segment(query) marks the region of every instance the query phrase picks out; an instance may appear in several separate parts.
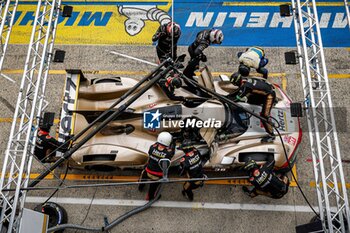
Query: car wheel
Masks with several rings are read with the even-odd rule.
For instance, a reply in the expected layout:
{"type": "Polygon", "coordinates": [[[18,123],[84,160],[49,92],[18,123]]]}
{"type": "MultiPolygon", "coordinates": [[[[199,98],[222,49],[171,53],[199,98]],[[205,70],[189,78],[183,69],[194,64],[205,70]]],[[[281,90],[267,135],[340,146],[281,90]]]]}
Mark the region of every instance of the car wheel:
{"type": "MultiPolygon", "coordinates": [[[[68,218],[66,210],[61,206],[53,202],[48,202],[44,204],[37,206],[34,210],[41,212],[49,216],[49,220],[48,227],[51,228],[59,225],[66,224],[68,220],[68,218]]],[[[65,231],[63,230],[58,230],[60,231],[55,231],[55,233],[61,233],[65,231]]]]}

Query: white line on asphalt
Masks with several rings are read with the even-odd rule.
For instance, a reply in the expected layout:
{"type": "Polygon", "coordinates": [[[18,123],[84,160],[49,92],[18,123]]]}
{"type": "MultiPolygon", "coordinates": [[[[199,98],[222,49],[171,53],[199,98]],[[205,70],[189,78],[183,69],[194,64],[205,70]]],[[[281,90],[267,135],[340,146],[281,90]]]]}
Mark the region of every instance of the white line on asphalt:
{"type": "MultiPolygon", "coordinates": [[[[175,208],[207,209],[235,210],[271,211],[284,212],[312,212],[309,206],[293,205],[281,205],[257,204],[235,203],[216,203],[194,202],[163,201],[158,201],[153,205],[154,207],[175,208]]],[[[112,199],[94,199],[91,205],[112,206],[139,206],[144,205],[147,201],[139,200],[134,200],[112,199]]],[[[60,204],[74,204],[89,205],[92,199],[88,198],[64,198],[52,198],[51,200],[60,204]]],[[[44,202],[48,198],[44,197],[35,197],[31,196],[26,198],[26,203],[40,203],[44,202]]],[[[317,212],[319,207],[314,207],[317,212]]]]}
{"type": "Polygon", "coordinates": [[[147,64],[157,67],[159,66],[158,64],[154,63],[138,58],[128,55],[114,51],[108,50],[104,50],[112,54],[117,55],[130,59],[134,60],[147,64]]]}

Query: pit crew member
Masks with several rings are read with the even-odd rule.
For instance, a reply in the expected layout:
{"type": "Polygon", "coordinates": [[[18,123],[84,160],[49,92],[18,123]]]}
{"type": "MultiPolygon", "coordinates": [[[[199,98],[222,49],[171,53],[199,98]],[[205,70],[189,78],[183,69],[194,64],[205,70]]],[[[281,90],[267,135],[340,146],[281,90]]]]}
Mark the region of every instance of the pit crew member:
{"type": "Polygon", "coordinates": [[[253,160],[246,161],[244,168],[249,174],[249,182],[255,187],[249,188],[244,185],[243,190],[248,196],[253,198],[259,195],[267,196],[275,199],[279,199],[283,197],[288,191],[289,185],[290,183],[288,177],[284,175],[276,175],[273,171],[275,161],[272,156],[272,159],[270,159],[261,167],[253,160]]]}
{"type": "Polygon", "coordinates": [[[169,57],[170,57],[174,60],[176,60],[177,56],[177,44],[179,39],[181,35],[181,29],[179,25],[174,22],[169,22],[169,23],[161,25],[153,36],[152,41],[154,42],[158,41],[158,42],[156,46],[156,50],[159,61],[161,63],[169,57]]]}
{"type": "MultiPolygon", "coordinates": [[[[197,149],[193,146],[191,140],[184,140],[181,147],[185,154],[185,155],[181,160],[180,164],[181,169],[180,175],[185,174],[189,178],[202,178],[206,177],[203,172],[202,162],[201,155],[197,149]]],[[[196,189],[203,186],[204,181],[186,181],[183,186],[182,195],[187,197],[190,201],[193,201],[194,195],[192,190],[196,189]]]]}
{"type": "MultiPolygon", "coordinates": [[[[148,180],[157,181],[163,177],[163,173],[158,163],[160,159],[166,158],[171,160],[174,155],[175,151],[175,143],[172,142],[172,135],[168,132],[163,131],[158,135],[157,142],[150,146],[149,153],[149,158],[144,170],[142,172],[139,181],[144,181],[148,180]]],[[[155,198],[157,194],[157,191],[159,187],[160,183],[151,183],[145,200],[151,200],[155,198]]],[[[139,184],[138,188],[141,192],[146,184],[139,184]]]]}
{"type": "Polygon", "coordinates": [[[262,74],[265,79],[269,78],[268,77],[268,70],[264,67],[268,64],[268,60],[269,59],[265,58],[265,54],[264,49],[260,47],[255,46],[253,47],[247,48],[245,52],[239,52],[237,55],[240,63],[238,72],[243,76],[249,76],[250,70],[251,68],[255,68],[258,73],[262,74]]]}

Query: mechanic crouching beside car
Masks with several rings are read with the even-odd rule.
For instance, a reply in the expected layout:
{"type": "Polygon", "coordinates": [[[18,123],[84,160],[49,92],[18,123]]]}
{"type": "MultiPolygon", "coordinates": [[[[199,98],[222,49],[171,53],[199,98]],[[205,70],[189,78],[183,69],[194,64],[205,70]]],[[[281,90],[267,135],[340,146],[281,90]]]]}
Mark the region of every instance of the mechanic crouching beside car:
{"type": "Polygon", "coordinates": [[[227,97],[236,101],[248,102],[248,98],[254,98],[257,100],[257,104],[262,104],[262,110],[260,115],[266,119],[266,121],[261,121],[268,135],[262,138],[261,142],[266,143],[273,142],[275,139],[272,123],[270,123],[270,116],[271,110],[275,102],[276,94],[271,84],[266,81],[267,80],[257,78],[245,77],[240,74],[241,73],[235,72],[237,73],[232,74],[230,80],[232,84],[238,86],[237,90],[229,95],[227,97]]]}
{"type": "Polygon", "coordinates": [[[264,49],[260,47],[255,46],[253,47],[247,48],[245,52],[239,52],[237,55],[240,63],[238,72],[242,75],[244,76],[248,76],[251,68],[255,68],[257,72],[263,75],[263,78],[267,79],[268,77],[268,70],[264,67],[268,64],[268,60],[269,59],[265,58],[265,54],[264,49]]]}
{"type": "Polygon", "coordinates": [[[275,199],[279,199],[283,197],[288,191],[289,185],[290,183],[288,177],[284,175],[276,175],[273,171],[275,161],[273,158],[268,161],[261,167],[253,160],[246,161],[244,168],[249,174],[249,182],[255,187],[249,188],[243,185],[243,190],[246,194],[252,198],[257,197],[255,196],[262,195],[267,196],[275,199]]]}
{"type": "Polygon", "coordinates": [[[68,151],[69,143],[63,143],[59,142],[54,138],[50,136],[50,128],[52,127],[54,119],[54,113],[46,112],[41,120],[37,134],[35,147],[34,152],[34,154],[41,162],[46,163],[52,162],[56,161],[56,151],[64,152],[68,151]]]}
{"type": "MultiPolygon", "coordinates": [[[[172,141],[172,135],[168,132],[162,132],[158,135],[157,142],[152,145],[151,146],[148,153],[149,154],[149,158],[144,170],[142,172],[139,181],[144,181],[148,180],[157,181],[163,177],[163,173],[161,168],[159,164],[160,159],[164,159],[165,158],[170,160],[174,156],[175,150],[175,145],[172,141]]],[[[157,191],[159,187],[160,183],[151,183],[149,187],[148,193],[145,200],[150,200],[154,199],[157,195],[157,191]]],[[[139,184],[138,188],[141,192],[146,184],[139,184]]]]}
{"type": "Polygon", "coordinates": [[[182,82],[178,74],[172,73],[166,78],[164,78],[160,79],[158,83],[159,85],[170,100],[177,101],[183,101],[186,99],[182,96],[176,96],[174,92],[176,91],[174,90],[182,87],[182,82]]]}
{"type": "MultiPolygon", "coordinates": [[[[203,171],[201,155],[197,149],[193,146],[191,140],[187,139],[183,141],[182,146],[182,150],[184,151],[185,155],[181,160],[180,165],[181,170],[180,175],[186,174],[188,178],[192,179],[193,178],[202,178],[206,177],[203,171]]],[[[203,186],[204,181],[200,180],[201,181],[189,181],[185,182],[183,186],[182,195],[187,197],[190,201],[193,201],[194,195],[192,191],[193,190],[203,186]]]]}

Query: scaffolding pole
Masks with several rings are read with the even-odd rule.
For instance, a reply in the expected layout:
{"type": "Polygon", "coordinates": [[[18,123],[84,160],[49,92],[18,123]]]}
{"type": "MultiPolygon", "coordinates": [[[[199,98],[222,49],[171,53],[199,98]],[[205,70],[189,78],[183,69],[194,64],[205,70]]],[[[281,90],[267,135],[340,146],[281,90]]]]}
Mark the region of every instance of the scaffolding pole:
{"type": "Polygon", "coordinates": [[[349,208],[341,157],[331,97],[321,36],[315,0],[304,1],[296,0],[292,0],[292,5],[294,22],[301,75],[304,94],[306,111],[314,171],[320,216],[325,232],[340,232],[345,233],[350,220],[349,208]],[[335,205],[335,212],[330,210],[335,205]]]}
{"type": "Polygon", "coordinates": [[[49,104],[45,99],[45,91],[49,68],[52,57],[53,48],[60,9],[61,0],[39,0],[37,5],[33,27],[20,88],[8,143],[1,175],[0,185],[1,205],[0,228],[1,233],[6,227],[8,233],[18,230],[19,224],[19,220],[21,216],[26,193],[20,189],[27,187],[32,163],[37,128],[42,111],[49,104]],[[15,192],[4,192],[3,190],[9,188],[14,188],[15,192]]]}
{"type": "Polygon", "coordinates": [[[13,1],[9,0],[5,1],[1,1],[0,6],[0,23],[1,21],[0,30],[1,36],[0,65],[0,75],[8,80],[12,82],[16,82],[14,80],[4,74],[3,74],[2,70],[5,57],[12,29],[14,22],[15,16],[17,9],[18,4],[18,0],[13,1]]]}
{"type": "Polygon", "coordinates": [[[346,12],[348,25],[348,26],[350,30],[350,15],[349,4],[347,0],[344,0],[344,3],[346,12]]]}

